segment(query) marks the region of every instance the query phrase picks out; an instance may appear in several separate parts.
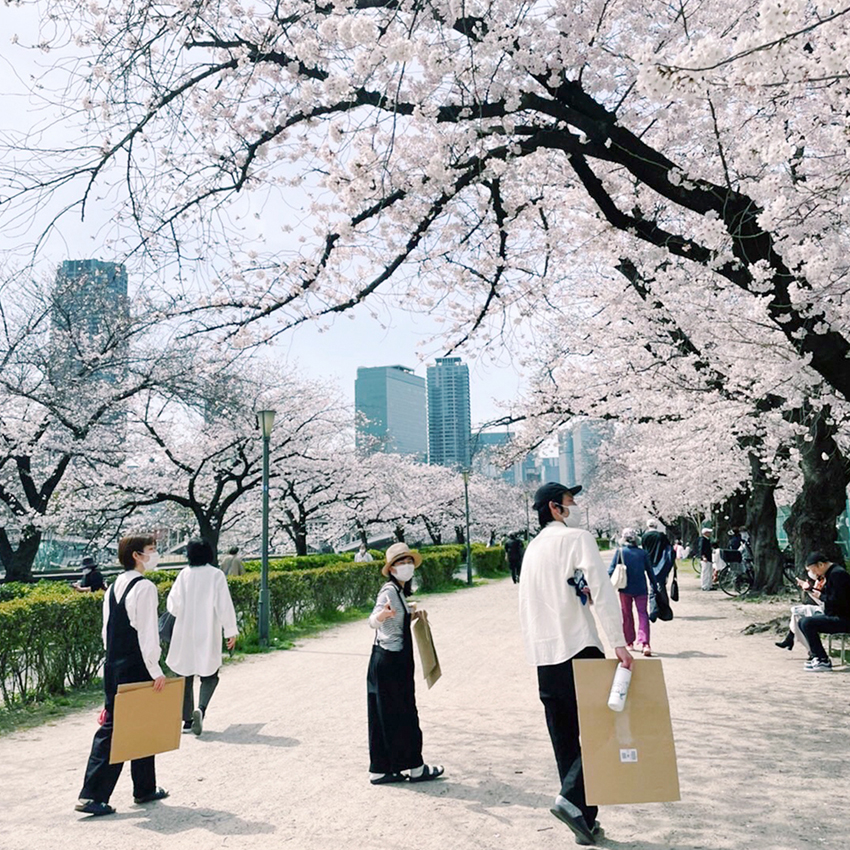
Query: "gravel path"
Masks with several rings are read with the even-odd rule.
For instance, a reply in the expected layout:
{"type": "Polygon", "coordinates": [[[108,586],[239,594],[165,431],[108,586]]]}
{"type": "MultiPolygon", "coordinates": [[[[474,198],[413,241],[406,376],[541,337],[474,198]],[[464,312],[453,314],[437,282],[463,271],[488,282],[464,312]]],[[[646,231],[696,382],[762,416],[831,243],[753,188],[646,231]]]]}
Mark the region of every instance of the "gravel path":
{"type": "MultiPolygon", "coordinates": [[[[169,800],[146,806],[133,806],[129,770],[125,769],[112,800],[119,813],[105,818],[87,818],[73,812],[97,716],[89,711],[0,739],[0,780],[5,802],[0,817],[0,847],[12,850],[131,848],[203,850],[210,848],[364,848],[368,850],[478,848],[537,850],[574,846],[572,834],[547,812],[559,784],[532,669],[523,660],[516,611],[516,588],[507,578],[475,589],[425,598],[444,675],[431,691],[416,681],[426,760],[446,764],[446,779],[434,783],[372,787],[367,780],[365,673],[373,634],[365,622],[344,625],[302,642],[295,650],[254,657],[225,667],[202,737],[183,736],[181,750],[157,758],[158,781],[172,792],[169,800]]],[[[675,605],[676,619],[653,628],[652,648],[663,659],[678,754],[682,799],[680,803],[603,807],[599,816],[608,836],[602,846],[640,850],[719,848],[766,850],[846,847],[847,828],[841,802],[850,783],[847,755],[848,675],[804,673],[802,654],[776,650],[773,635],[742,636],[742,626],[782,614],[785,605],[738,603],[719,593],[701,594],[694,577],[681,576],[682,600],[675,605]]]]}

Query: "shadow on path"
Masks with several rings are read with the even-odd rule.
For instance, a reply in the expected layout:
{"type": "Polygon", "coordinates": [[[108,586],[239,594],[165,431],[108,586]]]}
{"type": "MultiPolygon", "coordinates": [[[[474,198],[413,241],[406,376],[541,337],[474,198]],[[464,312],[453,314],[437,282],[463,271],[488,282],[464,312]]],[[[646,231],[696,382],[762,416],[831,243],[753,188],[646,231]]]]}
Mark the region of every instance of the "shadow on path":
{"type": "Polygon", "coordinates": [[[268,834],[275,832],[276,828],[273,824],[264,822],[247,820],[227,811],[204,808],[196,808],[164,805],[146,812],[149,819],[136,825],[140,828],[159,833],[170,835],[194,829],[202,829],[218,835],[245,835],[268,834]]]}
{"type": "Polygon", "coordinates": [[[296,747],[301,743],[298,739],[260,734],[260,730],[264,728],[265,723],[256,723],[252,724],[233,724],[222,732],[204,731],[199,738],[200,741],[215,741],[233,744],[254,745],[263,745],[275,747],[296,747]]]}

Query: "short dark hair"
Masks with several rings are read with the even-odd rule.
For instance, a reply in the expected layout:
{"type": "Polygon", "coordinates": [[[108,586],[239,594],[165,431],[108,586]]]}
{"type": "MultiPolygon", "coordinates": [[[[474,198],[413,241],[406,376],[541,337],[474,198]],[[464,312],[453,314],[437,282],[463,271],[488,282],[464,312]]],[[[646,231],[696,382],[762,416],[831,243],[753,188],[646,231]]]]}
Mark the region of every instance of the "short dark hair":
{"type": "Polygon", "coordinates": [[[233,555],[237,554],[239,550],[238,546],[232,546],[229,550],[229,554],[233,555]]]}
{"type": "Polygon", "coordinates": [[[153,535],[148,534],[144,535],[131,535],[120,539],[118,546],[118,559],[126,571],[134,569],[136,565],[132,554],[136,552],[142,553],[147,546],[156,544],[156,539],[153,535]]]}
{"type": "Polygon", "coordinates": [[[208,541],[202,538],[193,538],[188,541],[186,550],[187,560],[190,566],[197,566],[211,564],[213,560],[213,551],[212,547],[208,541]]]}

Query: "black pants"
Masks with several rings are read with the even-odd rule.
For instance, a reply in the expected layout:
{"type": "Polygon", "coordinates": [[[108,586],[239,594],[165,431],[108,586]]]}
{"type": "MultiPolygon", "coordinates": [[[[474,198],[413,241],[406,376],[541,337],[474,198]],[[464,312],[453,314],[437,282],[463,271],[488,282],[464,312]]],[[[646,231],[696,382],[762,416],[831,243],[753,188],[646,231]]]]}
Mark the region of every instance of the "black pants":
{"type": "MultiPolygon", "coordinates": [[[[575,689],[572,659],[556,665],[541,666],[537,668],[540,699],[544,706],[547,726],[555,755],[561,782],[560,794],[582,811],[588,826],[592,830],[599,808],[586,804],[579,738],[578,710],[575,689]]],[[[597,647],[586,647],[573,658],[603,658],[604,654],[597,647]]]]}
{"type": "Polygon", "coordinates": [[[850,633],[850,621],[837,617],[820,614],[812,616],[804,617],[799,620],[799,627],[809,645],[811,654],[814,658],[827,659],[827,654],[820,639],[820,634],[827,634],[850,633]]]}
{"type": "Polygon", "coordinates": [[[512,577],[513,583],[518,583],[520,579],[521,565],[521,561],[517,562],[513,562],[509,561],[509,566],[512,577]]]}
{"type": "MultiPolygon", "coordinates": [[[[200,689],[198,706],[204,716],[208,705],[219,683],[218,670],[210,676],[200,676],[200,689]]],[[[182,716],[184,723],[190,722],[194,711],[194,675],[185,676],[182,716]]]]}
{"type": "MultiPolygon", "coordinates": [[[[113,726],[112,712],[108,712],[104,723],[95,734],[85,774],[84,784],[79,796],[82,799],[108,803],[123,768],[123,763],[109,764],[113,726]]],[[[131,761],[131,771],[134,797],[143,797],[153,792],[156,788],[154,755],[144,758],[131,761]]]]}

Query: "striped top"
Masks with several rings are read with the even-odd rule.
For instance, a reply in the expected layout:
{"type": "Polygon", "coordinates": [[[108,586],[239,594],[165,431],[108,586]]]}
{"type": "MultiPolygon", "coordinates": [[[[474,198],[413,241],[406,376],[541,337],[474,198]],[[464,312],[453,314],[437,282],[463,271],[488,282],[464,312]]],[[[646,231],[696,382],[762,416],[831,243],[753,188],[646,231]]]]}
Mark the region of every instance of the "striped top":
{"type": "Polygon", "coordinates": [[[387,582],[381,588],[378,594],[375,606],[369,618],[369,624],[372,628],[377,630],[377,644],[386,650],[398,652],[402,650],[403,642],[404,612],[411,610],[404,596],[392,582],[387,582]],[[388,618],[381,623],[376,616],[383,610],[388,601],[395,612],[393,617],[388,618]],[[402,606],[400,610],[399,601],[400,597],[402,606]]]}

